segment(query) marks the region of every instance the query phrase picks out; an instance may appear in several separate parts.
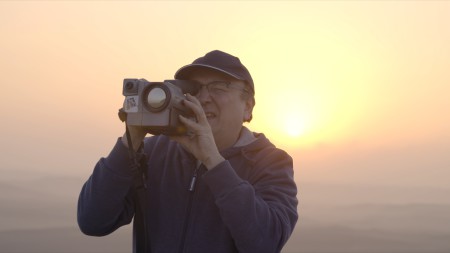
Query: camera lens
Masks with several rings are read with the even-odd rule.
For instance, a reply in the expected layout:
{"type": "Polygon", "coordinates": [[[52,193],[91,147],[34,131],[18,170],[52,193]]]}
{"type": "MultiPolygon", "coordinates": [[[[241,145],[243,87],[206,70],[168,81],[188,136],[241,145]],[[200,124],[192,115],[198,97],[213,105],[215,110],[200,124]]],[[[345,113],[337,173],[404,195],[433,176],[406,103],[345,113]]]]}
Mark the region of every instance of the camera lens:
{"type": "Polygon", "coordinates": [[[149,106],[155,109],[157,109],[164,105],[165,102],[167,98],[167,96],[164,90],[161,88],[156,87],[149,91],[147,98],[147,102],[149,106]]]}

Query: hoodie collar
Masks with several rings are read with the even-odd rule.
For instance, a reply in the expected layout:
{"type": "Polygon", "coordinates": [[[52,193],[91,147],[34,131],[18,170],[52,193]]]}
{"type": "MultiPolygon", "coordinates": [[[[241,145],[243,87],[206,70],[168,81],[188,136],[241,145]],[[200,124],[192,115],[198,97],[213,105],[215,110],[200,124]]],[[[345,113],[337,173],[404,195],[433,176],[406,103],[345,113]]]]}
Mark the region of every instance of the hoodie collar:
{"type": "Polygon", "coordinates": [[[273,146],[273,144],[266,138],[264,134],[260,133],[254,133],[245,127],[243,127],[240,137],[236,143],[231,147],[224,150],[220,152],[222,156],[226,159],[230,159],[232,157],[240,154],[246,159],[252,163],[256,162],[252,157],[254,152],[262,149],[269,146],[273,146]]]}
{"type": "Polygon", "coordinates": [[[233,146],[234,147],[239,147],[246,146],[251,143],[257,140],[257,139],[254,135],[247,127],[243,126],[241,130],[239,138],[233,146]]]}

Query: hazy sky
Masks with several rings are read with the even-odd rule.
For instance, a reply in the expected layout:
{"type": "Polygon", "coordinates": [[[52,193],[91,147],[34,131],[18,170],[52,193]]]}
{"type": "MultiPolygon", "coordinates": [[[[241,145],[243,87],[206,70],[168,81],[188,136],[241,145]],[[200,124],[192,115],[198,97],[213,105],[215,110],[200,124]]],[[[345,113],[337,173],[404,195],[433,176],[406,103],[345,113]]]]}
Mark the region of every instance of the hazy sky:
{"type": "Polygon", "coordinates": [[[343,173],[360,176],[346,177],[347,181],[364,179],[375,184],[381,179],[394,184],[397,176],[405,183],[409,183],[406,169],[412,168],[414,183],[419,184],[424,173],[427,184],[449,185],[443,175],[448,175],[450,139],[450,70],[450,1],[229,1],[215,2],[199,1],[140,1],[136,2],[114,1],[0,1],[0,66],[2,133],[0,148],[0,170],[4,178],[15,178],[17,172],[49,173],[87,176],[100,156],[107,155],[117,137],[122,135],[124,127],[117,117],[117,111],[122,105],[123,97],[121,93],[123,78],[145,78],[150,81],[170,80],[178,68],[214,49],[219,49],[238,56],[251,72],[256,85],[256,104],[253,122],[248,126],[255,131],[263,132],[279,146],[288,150],[295,158],[297,176],[304,180],[344,179],[343,173]],[[394,174],[390,174],[390,166],[395,166],[394,174]]]}
{"type": "MultiPolygon", "coordinates": [[[[122,85],[123,78],[144,78],[150,81],[170,80],[177,69],[212,50],[219,49],[238,56],[250,71],[255,82],[256,98],[253,121],[248,126],[254,131],[263,132],[278,146],[288,151],[294,158],[295,179],[299,188],[300,220],[285,252],[311,252],[323,246],[342,252],[349,252],[345,247],[361,252],[391,252],[403,247],[407,253],[433,248],[448,251],[450,171],[450,1],[248,1],[0,1],[0,111],[1,115],[0,170],[0,231],[7,230],[70,226],[79,239],[55,232],[65,245],[84,245],[86,252],[91,251],[90,240],[98,242],[100,250],[109,245],[99,239],[83,236],[76,228],[76,200],[82,185],[101,156],[106,156],[125,128],[116,115],[123,102],[122,85]]],[[[28,247],[43,251],[42,245],[53,245],[55,236],[33,231],[27,234],[3,233],[3,243],[11,248],[28,247]]],[[[126,248],[131,248],[130,227],[118,231],[114,235],[127,239],[126,248]]],[[[113,242],[119,237],[107,236],[113,242]]]]}

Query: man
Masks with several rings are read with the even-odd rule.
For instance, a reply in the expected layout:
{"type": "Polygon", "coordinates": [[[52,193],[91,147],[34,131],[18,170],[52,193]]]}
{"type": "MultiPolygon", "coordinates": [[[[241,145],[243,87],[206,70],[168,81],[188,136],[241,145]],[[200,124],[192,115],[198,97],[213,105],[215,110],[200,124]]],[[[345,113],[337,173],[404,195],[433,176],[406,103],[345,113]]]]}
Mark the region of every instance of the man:
{"type": "Polygon", "coordinates": [[[167,137],[162,135],[145,138],[146,132],[138,127],[129,127],[129,133],[119,139],[109,155],[98,162],[91,176],[82,188],[78,205],[78,224],[85,234],[97,236],[107,235],[123,225],[130,223],[134,216],[133,243],[135,252],[192,252],[196,253],[243,252],[261,253],[266,252],[280,252],[293,230],[297,220],[297,190],[293,177],[292,158],[285,152],[276,148],[263,134],[253,133],[242,124],[251,120],[254,104],[254,85],[251,75],[237,57],[215,50],[178,70],[175,75],[175,79],[194,80],[203,85],[195,94],[187,94],[183,104],[194,112],[195,118],[180,117],[180,121],[189,129],[189,135],[167,137]],[[148,156],[145,194],[139,194],[135,186],[137,174],[130,169],[128,150],[130,140],[134,150],[148,156]]]}

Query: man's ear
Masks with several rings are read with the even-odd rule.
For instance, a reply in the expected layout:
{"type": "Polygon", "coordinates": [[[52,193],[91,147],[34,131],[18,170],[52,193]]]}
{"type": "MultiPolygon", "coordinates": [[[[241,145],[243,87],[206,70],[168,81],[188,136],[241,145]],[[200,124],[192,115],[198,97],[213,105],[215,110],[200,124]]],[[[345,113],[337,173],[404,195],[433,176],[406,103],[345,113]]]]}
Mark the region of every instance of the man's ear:
{"type": "Polygon", "coordinates": [[[244,116],[244,122],[250,122],[252,119],[252,114],[253,108],[255,105],[255,101],[253,96],[248,98],[247,99],[245,103],[244,116]]]}

